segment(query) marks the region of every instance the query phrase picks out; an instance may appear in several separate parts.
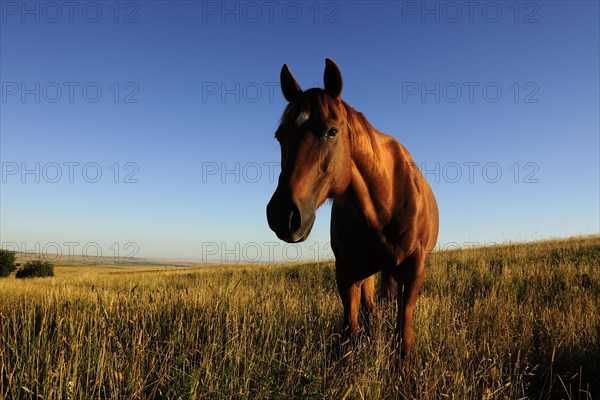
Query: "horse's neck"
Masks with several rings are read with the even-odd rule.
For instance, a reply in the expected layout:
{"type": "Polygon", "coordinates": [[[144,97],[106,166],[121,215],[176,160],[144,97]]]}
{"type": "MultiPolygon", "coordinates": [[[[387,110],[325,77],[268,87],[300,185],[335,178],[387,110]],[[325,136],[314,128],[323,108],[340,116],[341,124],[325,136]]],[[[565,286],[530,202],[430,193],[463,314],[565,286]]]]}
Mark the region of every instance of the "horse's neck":
{"type": "Polygon", "coordinates": [[[351,180],[348,190],[348,194],[356,206],[364,216],[368,227],[375,229],[380,229],[389,223],[393,214],[394,200],[393,192],[396,184],[397,162],[391,149],[390,137],[374,130],[371,135],[365,135],[364,139],[370,143],[360,143],[353,148],[352,155],[352,173],[351,180]]]}

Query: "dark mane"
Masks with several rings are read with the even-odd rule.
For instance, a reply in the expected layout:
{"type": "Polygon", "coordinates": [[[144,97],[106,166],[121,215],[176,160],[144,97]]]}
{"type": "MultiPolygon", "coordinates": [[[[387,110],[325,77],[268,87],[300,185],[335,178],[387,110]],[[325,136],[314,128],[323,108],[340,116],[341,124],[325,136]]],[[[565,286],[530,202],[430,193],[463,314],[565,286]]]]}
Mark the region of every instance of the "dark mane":
{"type": "Polygon", "coordinates": [[[342,103],[346,113],[346,119],[349,129],[351,146],[352,150],[359,148],[370,153],[373,158],[378,156],[377,148],[375,145],[375,129],[369,122],[363,113],[357,111],[343,100],[342,103]]]}

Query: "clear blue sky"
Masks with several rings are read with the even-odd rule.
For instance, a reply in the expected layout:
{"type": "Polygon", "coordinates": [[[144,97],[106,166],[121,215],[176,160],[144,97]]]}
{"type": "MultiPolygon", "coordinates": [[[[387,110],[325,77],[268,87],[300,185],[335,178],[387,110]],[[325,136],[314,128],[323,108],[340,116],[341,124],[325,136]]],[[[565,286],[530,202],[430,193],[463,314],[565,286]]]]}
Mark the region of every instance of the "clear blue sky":
{"type": "Polygon", "coordinates": [[[440,247],[599,233],[599,131],[600,14],[598,1],[396,2],[206,2],[194,1],[82,2],[68,6],[64,2],[0,1],[0,112],[2,179],[0,183],[0,241],[4,247],[26,250],[112,256],[119,248],[119,255],[235,261],[329,258],[329,205],[322,206],[309,241],[301,246],[283,245],[268,228],[264,209],[275,188],[279,150],[273,135],[285,103],[278,86],[279,69],[286,62],[304,89],[321,84],[326,56],[338,62],[344,78],[343,99],[366,115],[375,128],[395,136],[408,148],[432,185],[441,210],[440,247]]]}

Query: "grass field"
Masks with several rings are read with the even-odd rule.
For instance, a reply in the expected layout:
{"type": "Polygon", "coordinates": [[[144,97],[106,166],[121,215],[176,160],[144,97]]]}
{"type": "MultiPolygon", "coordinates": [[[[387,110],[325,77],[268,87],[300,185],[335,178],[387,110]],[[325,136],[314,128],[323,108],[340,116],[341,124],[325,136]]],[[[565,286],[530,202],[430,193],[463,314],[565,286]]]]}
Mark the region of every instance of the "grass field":
{"type": "Polygon", "coordinates": [[[0,398],[79,399],[125,399],[148,398],[215,399],[241,398],[452,399],[596,399],[600,397],[600,236],[433,253],[429,259],[426,281],[415,312],[415,344],[410,370],[403,373],[393,341],[394,304],[379,302],[380,315],[372,329],[353,346],[340,339],[342,307],[336,291],[333,263],[285,265],[248,265],[163,268],[156,266],[104,267],[65,265],[56,267],[56,277],[16,280],[13,276],[0,280],[0,398]]]}

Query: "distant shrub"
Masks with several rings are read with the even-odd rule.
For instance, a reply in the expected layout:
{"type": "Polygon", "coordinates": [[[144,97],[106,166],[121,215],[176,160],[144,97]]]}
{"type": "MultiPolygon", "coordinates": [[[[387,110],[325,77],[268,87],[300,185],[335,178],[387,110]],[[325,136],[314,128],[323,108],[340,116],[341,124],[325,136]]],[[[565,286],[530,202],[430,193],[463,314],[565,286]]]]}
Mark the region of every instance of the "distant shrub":
{"type": "Polygon", "coordinates": [[[16,257],[15,252],[8,250],[0,249],[0,277],[7,277],[12,272],[16,269],[15,261],[16,257]]]}
{"type": "Polygon", "coordinates": [[[40,260],[34,260],[32,261],[28,261],[23,268],[19,269],[16,274],[16,278],[25,278],[54,276],[54,265],[48,261],[40,260]]]}

